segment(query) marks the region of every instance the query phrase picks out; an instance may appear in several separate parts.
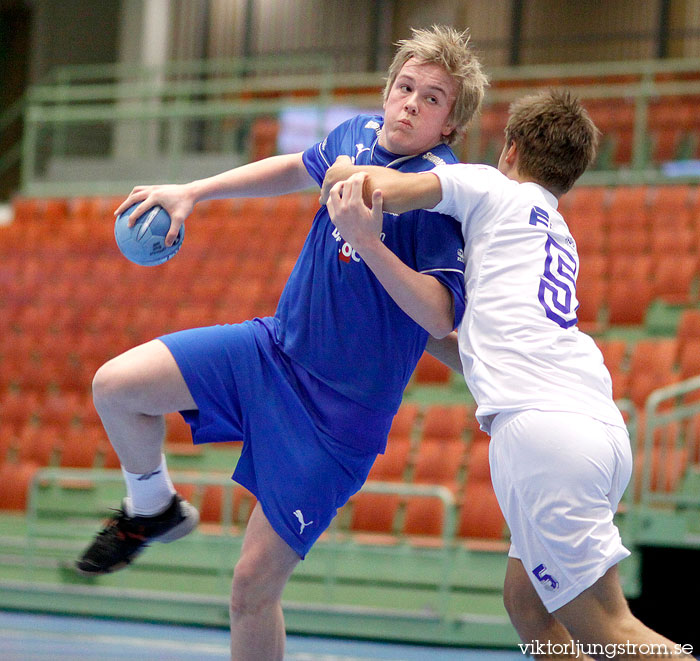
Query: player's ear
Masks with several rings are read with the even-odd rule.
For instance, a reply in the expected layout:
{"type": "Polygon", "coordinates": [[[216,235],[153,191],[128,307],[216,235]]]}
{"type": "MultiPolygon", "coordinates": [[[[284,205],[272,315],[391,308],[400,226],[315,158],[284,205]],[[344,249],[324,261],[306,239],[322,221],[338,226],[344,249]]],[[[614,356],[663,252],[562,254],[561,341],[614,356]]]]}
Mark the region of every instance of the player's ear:
{"type": "Polygon", "coordinates": [[[443,126],[441,134],[445,138],[452,134],[456,127],[456,124],[453,122],[448,120],[443,126]]]}

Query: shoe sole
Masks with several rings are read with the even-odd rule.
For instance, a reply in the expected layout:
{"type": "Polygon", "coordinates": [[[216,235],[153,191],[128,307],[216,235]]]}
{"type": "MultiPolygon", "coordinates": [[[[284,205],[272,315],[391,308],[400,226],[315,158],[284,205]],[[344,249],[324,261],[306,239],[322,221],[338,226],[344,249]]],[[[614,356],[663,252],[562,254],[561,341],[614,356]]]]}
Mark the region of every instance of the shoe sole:
{"type": "Polygon", "coordinates": [[[180,505],[181,511],[185,516],[184,520],[162,535],[157,537],[153,537],[150,541],[155,541],[163,543],[168,543],[182,538],[194,530],[197,526],[199,522],[199,511],[189,503],[183,500],[180,505]]]}
{"type": "Polygon", "coordinates": [[[113,566],[108,569],[104,569],[93,571],[89,571],[81,568],[75,564],[75,571],[80,575],[86,577],[92,577],[110,574],[120,570],[126,567],[144,550],[142,548],[131,557],[129,562],[122,562],[113,566]]]}
{"type": "Polygon", "coordinates": [[[90,577],[104,575],[116,572],[126,567],[146,549],[149,543],[154,541],[162,543],[168,543],[182,538],[194,530],[197,526],[199,522],[199,511],[186,501],[181,501],[181,508],[182,512],[185,516],[184,520],[162,535],[157,537],[153,537],[133,554],[128,561],[121,562],[109,568],[92,571],[85,570],[75,565],[76,572],[81,576],[90,577]]]}

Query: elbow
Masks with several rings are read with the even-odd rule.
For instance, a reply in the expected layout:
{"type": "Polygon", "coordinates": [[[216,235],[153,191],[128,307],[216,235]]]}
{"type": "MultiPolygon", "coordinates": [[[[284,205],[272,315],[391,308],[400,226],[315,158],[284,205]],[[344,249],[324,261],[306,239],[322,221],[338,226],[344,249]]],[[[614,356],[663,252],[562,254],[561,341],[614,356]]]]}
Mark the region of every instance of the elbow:
{"type": "Polygon", "coordinates": [[[451,334],[455,328],[455,306],[451,295],[448,294],[444,306],[441,306],[441,310],[434,318],[430,328],[426,328],[431,336],[437,340],[441,340],[451,334]]]}
{"type": "Polygon", "coordinates": [[[438,323],[434,325],[429,329],[427,329],[431,337],[437,340],[443,339],[446,337],[454,330],[452,322],[454,320],[450,319],[448,320],[442,320],[438,323]]]}

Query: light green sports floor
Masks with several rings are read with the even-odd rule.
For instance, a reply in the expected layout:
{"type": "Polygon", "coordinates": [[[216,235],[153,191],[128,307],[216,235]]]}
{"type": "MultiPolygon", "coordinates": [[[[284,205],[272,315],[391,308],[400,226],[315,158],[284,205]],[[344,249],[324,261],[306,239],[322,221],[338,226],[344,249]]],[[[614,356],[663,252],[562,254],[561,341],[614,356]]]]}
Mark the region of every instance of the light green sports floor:
{"type": "MultiPolygon", "coordinates": [[[[201,661],[229,659],[228,631],[221,629],[158,625],[154,624],[62,616],[7,612],[0,611],[0,657],[5,661],[71,661],[84,660],[103,661],[139,658],[148,661],[201,661]]],[[[519,661],[525,657],[517,651],[430,647],[312,637],[289,637],[284,661],[475,661],[482,659],[493,661],[519,661]]]]}

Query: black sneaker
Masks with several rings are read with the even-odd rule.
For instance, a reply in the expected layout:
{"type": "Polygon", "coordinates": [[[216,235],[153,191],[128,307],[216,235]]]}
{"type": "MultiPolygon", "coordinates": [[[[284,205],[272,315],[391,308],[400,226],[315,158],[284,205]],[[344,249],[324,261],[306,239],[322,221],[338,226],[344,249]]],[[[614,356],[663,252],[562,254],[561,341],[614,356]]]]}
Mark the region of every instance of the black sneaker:
{"type": "Polygon", "coordinates": [[[111,519],[76,563],[77,572],[88,577],[114,572],[127,566],[153,541],[166,542],[174,541],[190,533],[199,523],[199,513],[192,505],[175,493],[166,511],[154,516],[128,516],[123,505],[111,519]]]}

